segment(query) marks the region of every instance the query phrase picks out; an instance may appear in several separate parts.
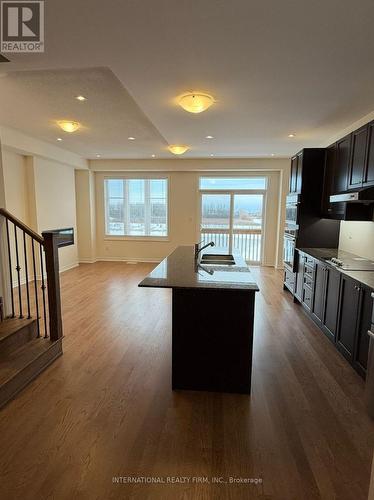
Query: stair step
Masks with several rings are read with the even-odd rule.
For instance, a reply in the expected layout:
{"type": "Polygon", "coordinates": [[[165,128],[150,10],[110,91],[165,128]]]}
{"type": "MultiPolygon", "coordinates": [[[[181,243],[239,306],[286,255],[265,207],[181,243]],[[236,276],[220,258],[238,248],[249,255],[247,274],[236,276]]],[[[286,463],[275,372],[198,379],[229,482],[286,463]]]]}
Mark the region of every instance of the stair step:
{"type": "Polygon", "coordinates": [[[40,338],[36,338],[23,345],[14,351],[6,353],[0,353],[0,407],[3,405],[24,387],[42,371],[53,361],[62,354],[62,344],[61,340],[53,342],[48,339],[40,338]]]}
{"type": "Polygon", "coordinates": [[[11,349],[15,350],[36,337],[37,333],[36,326],[36,320],[31,318],[32,319],[23,318],[25,319],[13,318],[9,318],[0,323],[0,353],[7,352],[11,349]]]}

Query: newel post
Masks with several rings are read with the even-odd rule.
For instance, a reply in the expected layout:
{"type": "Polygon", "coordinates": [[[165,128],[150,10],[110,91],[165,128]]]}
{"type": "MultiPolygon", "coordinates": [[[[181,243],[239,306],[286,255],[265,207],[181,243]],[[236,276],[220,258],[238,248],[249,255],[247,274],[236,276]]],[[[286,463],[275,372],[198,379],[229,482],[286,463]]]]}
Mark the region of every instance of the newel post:
{"type": "Polygon", "coordinates": [[[52,232],[43,232],[45,256],[46,265],[47,281],[49,316],[49,321],[50,337],[51,341],[55,341],[61,339],[63,335],[62,328],[61,300],[60,293],[59,261],[57,240],[56,235],[52,232]]]}

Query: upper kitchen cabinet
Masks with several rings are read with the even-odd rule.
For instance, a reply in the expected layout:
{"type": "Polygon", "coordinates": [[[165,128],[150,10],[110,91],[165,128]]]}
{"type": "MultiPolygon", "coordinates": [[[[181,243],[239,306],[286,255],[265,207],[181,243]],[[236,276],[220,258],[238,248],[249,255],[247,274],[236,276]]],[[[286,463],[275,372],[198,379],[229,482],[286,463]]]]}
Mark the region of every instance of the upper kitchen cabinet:
{"type": "Polygon", "coordinates": [[[369,126],[365,125],[352,133],[351,146],[351,155],[348,178],[348,189],[356,189],[362,187],[363,184],[365,171],[367,154],[367,143],[369,126]]]}
{"type": "Polygon", "coordinates": [[[367,127],[367,150],[366,163],[364,171],[363,186],[370,186],[374,185],[374,121],[369,123],[367,127]]]}
{"type": "Polygon", "coordinates": [[[346,191],[348,186],[348,175],[349,171],[351,154],[352,134],[350,134],[336,142],[336,149],[335,156],[334,171],[332,183],[332,194],[337,194],[342,193],[346,191]]]}
{"type": "Polygon", "coordinates": [[[298,158],[296,154],[295,156],[291,158],[291,166],[290,179],[289,192],[292,193],[296,193],[297,177],[297,168],[298,158]]]}
{"type": "Polygon", "coordinates": [[[302,184],[303,160],[303,151],[291,158],[290,188],[289,190],[291,194],[292,193],[301,194],[302,184]]]}

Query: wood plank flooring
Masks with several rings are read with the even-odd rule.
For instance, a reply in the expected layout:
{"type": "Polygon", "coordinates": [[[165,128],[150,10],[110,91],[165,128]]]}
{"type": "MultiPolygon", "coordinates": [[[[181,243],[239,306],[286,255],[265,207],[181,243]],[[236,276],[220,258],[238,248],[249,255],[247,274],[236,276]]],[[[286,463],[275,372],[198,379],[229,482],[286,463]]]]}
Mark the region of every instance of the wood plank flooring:
{"type": "Polygon", "coordinates": [[[281,272],[266,268],[252,268],[262,291],[257,295],[252,396],[190,392],[172,392],[170,388],[171,360],[171,291],[140,288],[136,285],[152,268],[151,264],[96,263],[68,271],[61,276],[64,319],[64,355],[0,412],[0,498],[5,500],[80,499],[94,500],[129,499],[243,499],[306,500],[310,499],[367,500],[374,436],[374,425],[365,412],[363,399],[364,383],[283,289],[281,272]],[[260,479],[262,484],[212,483],[213,476],[227,482],[229,478],[260,479]],[[128,478],[139,477],[139,483],[115,483],[114,477],[128,478]],[[174,478],[188,477],[185,483],[166,483],[174,478]]]}

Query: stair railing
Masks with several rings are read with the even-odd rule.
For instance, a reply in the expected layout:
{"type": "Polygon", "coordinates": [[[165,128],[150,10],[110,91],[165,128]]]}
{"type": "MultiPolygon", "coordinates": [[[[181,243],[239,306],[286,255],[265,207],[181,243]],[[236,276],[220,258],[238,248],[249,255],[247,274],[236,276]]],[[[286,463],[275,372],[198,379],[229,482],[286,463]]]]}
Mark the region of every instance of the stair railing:
{"type": "Polygon", "coordinates": [[[5,234],[9,285],[9,309],[10,317],[26,318],[30,319],[35,317],[37,325],[37,336],[47,338],[53,341],[62,338],[62,324],[60,291],[58,246],[56,235],[52,232],[43,232],[42,237],[5,209],[0,208],[0,216],[4,217],[5,227],[2,235],[5,234]]]}

